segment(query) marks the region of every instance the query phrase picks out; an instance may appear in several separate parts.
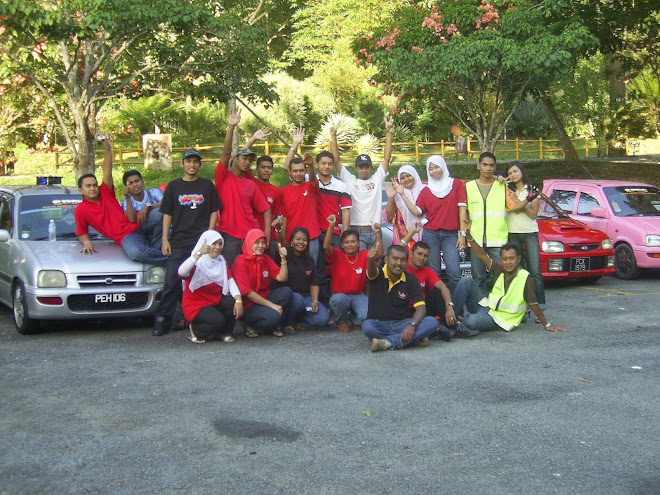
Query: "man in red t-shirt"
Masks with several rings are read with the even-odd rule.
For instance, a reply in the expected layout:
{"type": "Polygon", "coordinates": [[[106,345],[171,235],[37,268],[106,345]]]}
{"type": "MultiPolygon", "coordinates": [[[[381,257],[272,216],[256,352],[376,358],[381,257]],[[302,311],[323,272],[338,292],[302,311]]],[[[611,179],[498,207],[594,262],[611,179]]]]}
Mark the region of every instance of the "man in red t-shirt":
{"type": "Polygon", "coordinates": [[[320,230],[317,217],[319,189],[313,159],[306,165],[301,158],[293,158],[296,150],[304,140],[305,134],[304,128],[299,128],[294,132],[293,143],[285,159],[284,168],[289,171],[292,182],[281,190],[281,211],[283,219],[282,225],[286,230],[287,242],[294,228],[303,227],[309,231],[309,254],[316,261],[319,255],[319,240],[320,230]],[[309,179],[306,182],[306,172],[309,179]]]}
{"type": "MultiPolygon", "coordinates": [[[[270,182],[274,167],[273,159],[267,155],[263,155],[257,159],[254,181],[270,205],[272,220],[276,219],[281,213],[281,196],[282,190],[278,187],[270,182]]],[[[256,216],[261,229],[267,234],[270,230],[268,253],[271,258],[275,259],[277,252],[277,233],[274,227],[266,228],[262,214],[256,216]]]]}
{"type": "Polygon", "coordinates": [[[110,140],[107,136],[102,142],[104,146],[103,181],[100,188],[96,177],[92,174],[85,174],[78,179],[78,189],[83,198],[81,203],[76,207],[74,214],[76,225],[76,234],[83,245],[81,253],[91,255],[98,252],[89,237],[89,227],[93,228],[106,237],[121,245],[128,257],[133,260],[163,266],[167,264],[167,257],[161,253],[162,224],[156,216],[151,216],[152,221],[148,218],[143,222],[132,222],[127,219],[122,208],[116,199],[112,173],[112,148],[110,140]]]}
{"type": "Polygon", "coordinates": [[[458,322],[454,309],[451,293],[445,284],[427,264],[430,252],[430,245],[423,241],[418,241],[413,246],[411,255],[408,261],[408,271],[418,279],[422,288],[428,315],[440,318],[441,324],[438,329],[437,336],[448,342],[453,336],[466,337],[473,336],[478,334],[462,327],[458,322]]]}
{"type": "Polygon", "coordinates": [[[232,151],[233,134],[241,119],[240,112],[236,109],[230,112],[224,144],[223,153],[215,170],[215,185],[219,196],[224,206],[224,210],[219,214],[218,227],[224,239],[224,246],[223,255],[230,266],[236,257],[241,253],[243,240],[248,231],[255,228],[261,228],[254,212],[263,216],[263,225],[271,225],[271,212],[270,205],[254,181],[249,171],[252,163],[256,158],[256,154],[248,148],[239,148],[232,159],[232,151]]]}

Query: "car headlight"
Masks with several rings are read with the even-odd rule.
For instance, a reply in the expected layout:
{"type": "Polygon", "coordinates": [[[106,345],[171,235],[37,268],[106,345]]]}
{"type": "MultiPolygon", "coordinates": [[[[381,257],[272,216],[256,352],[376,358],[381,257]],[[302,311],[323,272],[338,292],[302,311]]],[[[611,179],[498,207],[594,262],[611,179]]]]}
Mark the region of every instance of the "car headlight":
{"type": "Polygon", "coordinates": [[[646,235],[645,240],[645,245],[648,247],[656,247],[660,246],[660,235],[655,235],[651,234],[653,235],[646,235]]]}
{"type": "Polygon", "coordinates": [[[38,272],[37,281],[37,287],[49,288],[66,287],[66,278],[65,274],[61,271],[57,270],[42,270],[38,272]]]}
{"type": "Polygon", "coordinates": [[[609,238],[605,238],[601,243],[602,249],[606,249],[608,250],[613,248],[613,246],[611,241],[609,238]]]}
{"type": "Polygon", "coordinates": [[[542,248],[543,252],[550,253],[558,253],[565,252],[565,247],[563,243],[558,241],[542,241],[542,248]]]}
{"type": "Polygon", "coordinates": [[[154,266],[147,269],[146,276],[146,284],[163,284],[165,280],[165,269],[162,267],[154,266]]]}

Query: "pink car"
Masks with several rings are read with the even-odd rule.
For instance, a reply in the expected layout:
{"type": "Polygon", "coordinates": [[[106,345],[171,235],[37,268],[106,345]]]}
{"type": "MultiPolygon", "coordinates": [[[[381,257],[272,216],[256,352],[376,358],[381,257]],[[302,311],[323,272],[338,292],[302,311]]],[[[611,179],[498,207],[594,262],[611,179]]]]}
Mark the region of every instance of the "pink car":
{"type": "Polygon", "coordinates": [[[543,192],[548,196],[573,218],[606,233],[614,244],[616,276],[627,280],[639,277],[641,268],[653,268],[660,269],[660,191],[657,187],[647,184],[623,181],[608,180],[549,179],[544,181],[543,192]]]}

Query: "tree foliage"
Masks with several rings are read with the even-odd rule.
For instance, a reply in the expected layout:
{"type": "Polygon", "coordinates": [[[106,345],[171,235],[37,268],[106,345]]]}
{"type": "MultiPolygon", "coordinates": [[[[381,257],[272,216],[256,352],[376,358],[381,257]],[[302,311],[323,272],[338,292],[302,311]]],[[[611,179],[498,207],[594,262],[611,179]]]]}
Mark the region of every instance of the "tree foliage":
{"type": "Polygon", "coordinates": [[[547,23],[546,2],[538,3],[527,0],[483,0],[479,3],[469,1],[440,0],[429,7],[429,2],[415,2],[398,10],[389,22],[376,30],[373,36],[365,36],[355,46],[361,61],[375,66],[378,70],[374,80],[400,96],[402,100],[421,99],[436,108],[445,108],[478,139],[482,149],[492,150],[501,136],[507,123],[526,92],[538,79],[545,79],[571,65],[578,54],[595,41],[586,28],[578,22],[547,23]]]}
{"type": "Polygon", "coordinates": [[[22,74],[43,96],[53,112],[80,174],[93,170],[97,113],[109,98],[123,94],[138,98],[144,89],[156,90],[165,87],[196,97],[206,97],[218,100],[226,99],[231,92],[241,92],[252,96],[273,97],[266,84],[255,77],[267,61],[263,48],[268,38],[267,33],[248,22],[252,11],[247,4],[233,1],[207,2],[200,0],[181,1],[173,0],[64,0],[51,1],[33,0],[5,0],[0,6],[2,25],[0,36],[0,75],[22,74]]]}

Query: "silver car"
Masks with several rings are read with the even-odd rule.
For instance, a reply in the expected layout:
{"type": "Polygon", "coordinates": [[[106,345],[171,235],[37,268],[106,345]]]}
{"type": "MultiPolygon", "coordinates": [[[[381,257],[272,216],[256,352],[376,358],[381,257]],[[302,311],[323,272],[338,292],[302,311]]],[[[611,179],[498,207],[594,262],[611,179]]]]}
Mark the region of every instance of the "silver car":
{"type": "Polygon", "coordinates": [[[165,272],[163,268],[130,260],[119,245],[95,233],[89,232],[98,253],[91,255],[83,255],[75,231],[74,209],[82,198],[76,189],[59,185],[51,186],[0,186],[0,301],[13,309],[14,322],[19,333],[28,334],[38,332],[41,320],[145,316],[153,315],[159,303],[165,272]]]}

